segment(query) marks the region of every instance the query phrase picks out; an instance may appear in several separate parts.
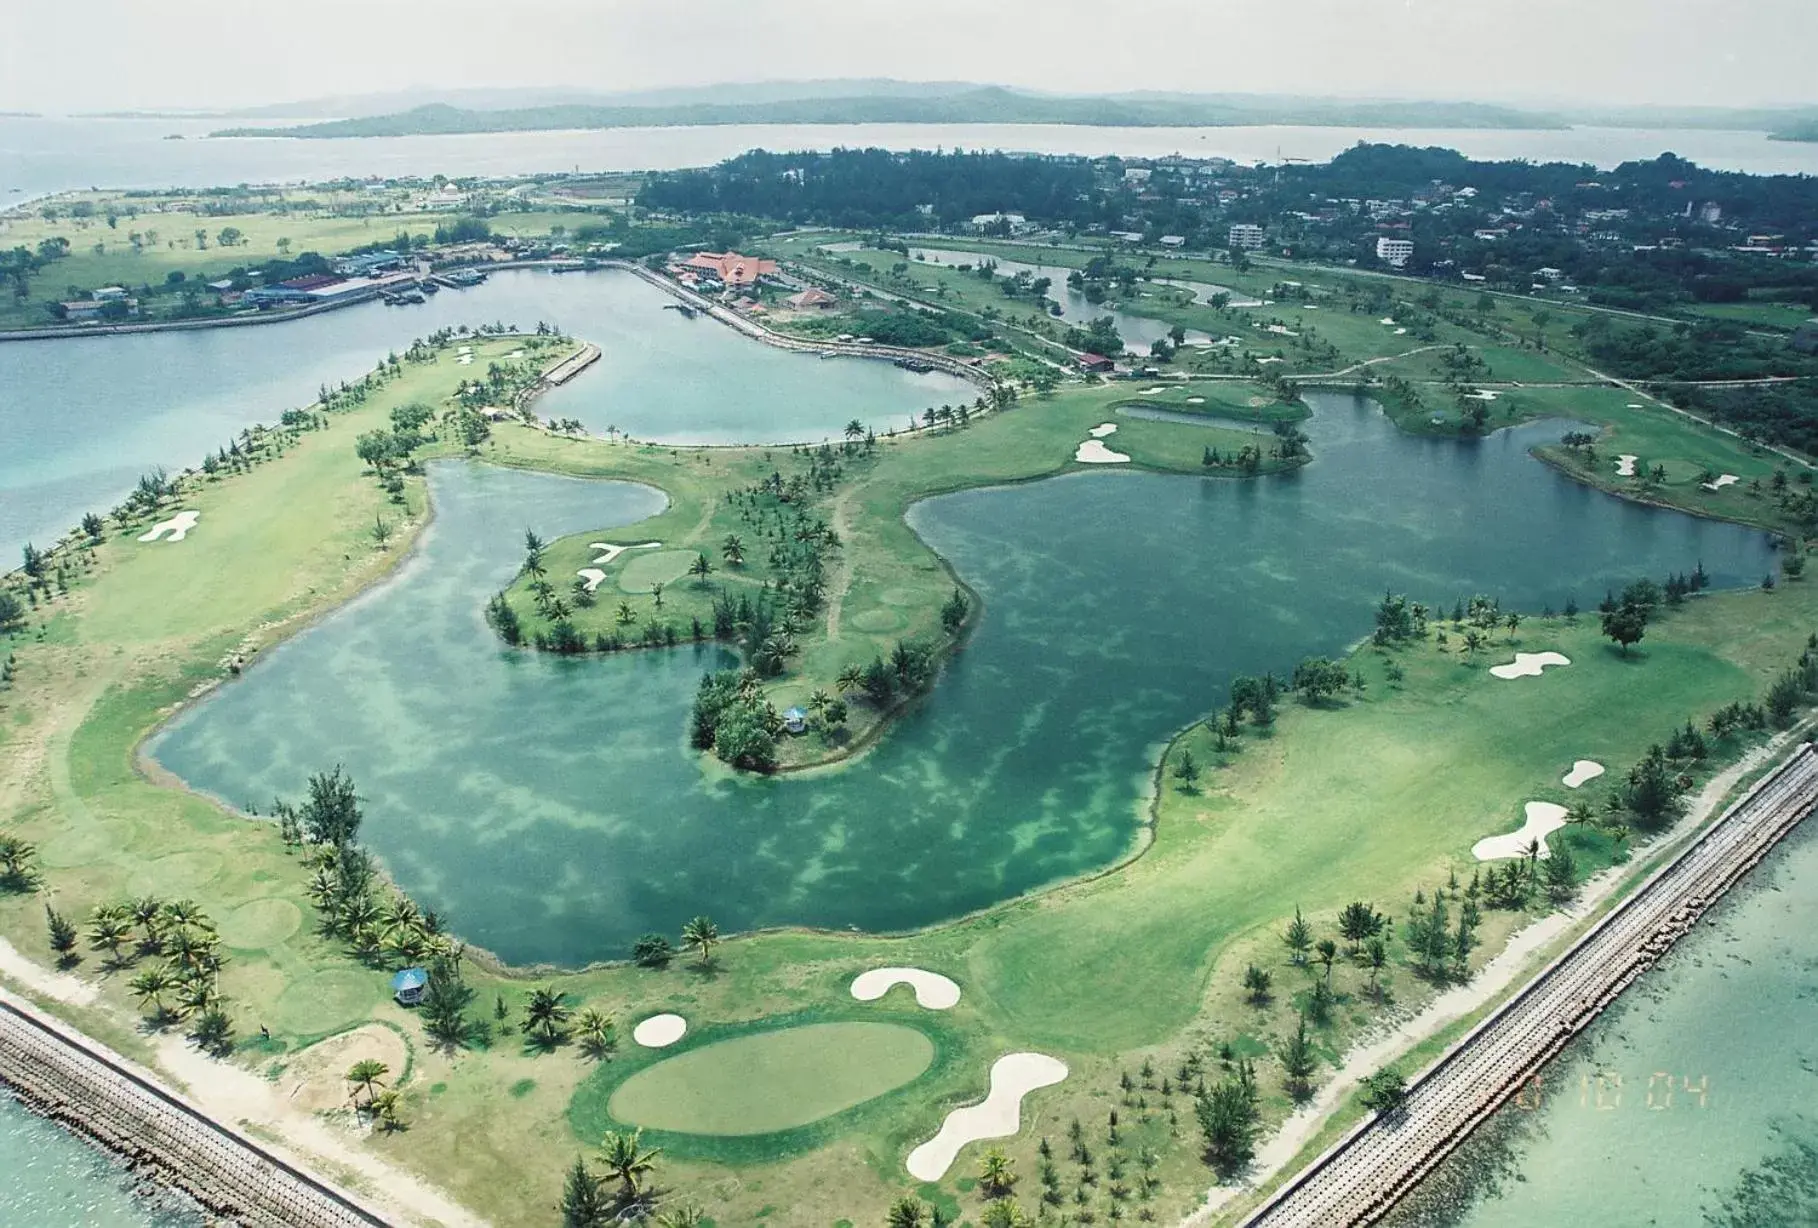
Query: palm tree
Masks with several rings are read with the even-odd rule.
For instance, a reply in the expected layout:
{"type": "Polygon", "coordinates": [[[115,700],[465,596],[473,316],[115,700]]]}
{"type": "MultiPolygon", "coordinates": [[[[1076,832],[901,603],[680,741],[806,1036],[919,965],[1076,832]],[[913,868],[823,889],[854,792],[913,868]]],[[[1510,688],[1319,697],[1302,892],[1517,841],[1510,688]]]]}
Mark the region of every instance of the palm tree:
{"type": "Polygon", "coordinates": [[[980,1170],[979,1185],[987,1200],[1007,1197],[1017,1181],[1012,1162],[999,1147],[992,1147],[980,1158],[980,1170]]]}
{"type": "Polygon", "coordinates": [[[35,849],[27,842],[10,834],[0,834],[0,881],[10,890],[28,890],[34,878],[29,863],[35,849]]]}
{"type": "Polygon", "coordinates": [[[706,553],[700,552],[689,566],[689,573],[704,582],[713,570],[713,565],[706,553]]]}
{"type": "Polygon", "coordinates": [[[857,689],[863,684],[864,674],[863,668],[857,665],[848,665],[840,670],[835,682],[836,689],[840,692],[845,692],[857,689]]]}
{"type": "Polygon", "coordinates": [[[564,1037],[563,1026],[571,1016],[566,1004],[566,994],[549,987],[535,989],[526,1005],[522,1029],[526,1034],[539,1039],[552,1045],[564,1037]]]}
{"type": "Polygon", "coordinates": [[[662,1149],[643,1149],[641,1142],[641,1130],[635,1129],[629,1132],[609,1131],[603,1139],[599,1158],[608,1171],[608,1176],[620,1182],[619,1200],[622,1207],[633,1206],[642,1199],[642,1179],[654,1171],[656,1158],[662,1149]]]}
{"type": "Polygon", "coordinates": [[[143,1003],[148,1001],[152,1004],[154,1017],[163,1018],[167,1014],[161,996],[175,987],[176,981],[174,975],[166,965],[158,964],[143,969],[129,984],[129,989],[143,1003]]]}
{"type": "Polygon", "coordinates": [[[657,1223],[663,1228],[700,1228],[707,1221],[704,1212],[695,1204],[683,1204],[657,1217],[657,1223]]]}
{"type": "Polygon", "coordinates": [[[714,922],[704,914],[694,918],[685,923],[681,932],[684,948],[698,950],[701,967],[706,967],[711,961],[712,948],[719,942],[719,933],[714,922]]]}
{"type": "Polygon", "coordinates": [[[145,931],[141,947],[146,953],[157,953],[162,946],[163,903],[156,898],[148,896],[134,901],[129,905],[132,920],[145,931]]]}
{"type": "Polygon", "coordinates": [[[848,440],[855,441],[863,437],[865,433],[865,427],[858,419],[854,418],[847,423],[844,429],[844,437],[848,440]]]}
{"type": "Polygon", "coordinates": [[[1386,944],[1379,938],[1372,938],[1365,947],[1366,964],[1371,969],[1370,990],[1373,997],[1380,998],[1379,976],[1388,961],[1386,944]]]}
{"type": "Polygon", "coordinates": [[[401,1097],[396,1090],[387,1090],[373,1096],[368,1107],[382,1131],[390,1133],[405,1129],[406,1125],[400,1114],[401,1097]]]}
{"type": "Polygon", "coordinates": [[[890,1207],[887,1218],[887,1228],[926,1228],[926,1206],[919,1200],[912,1197],[905,1197],[900,1199],[890,1207]]]}
{"type": "Polygon", "coordinates": [[[89,941],[92,949],[108,951],[111,963],[121,963],[121,947],[130,934],[131,928],[128,922],[114,909],[97,909],[89,925],[89,941]]]}
{"type": "Polygon", "coordinates": [[[1332,939],[1322,939],[1315,946],[1317,960],[1323,965],[1325,982],[1329,987],[1332,967],[1337,954],[1337,945],[1332,939]]]}
{"type": "Polygon", "coordinates": [[[738,535],[728,535],[722,543],[721,552],[726,563],[732,566],[741,566],[744,561],[743,545],[742,540],[738,535]]]}
{"type": "Polygon", "coordinates": [[[352,1086],[356,1097],[359,1090],[365,1089],[368,1099],[368,1108],[371,1108],[378,1094],[377,1088],[389,1072],[388,1064],[372,1059],[366,1059],[355,1063],[346,1073],[343,1079],[352,1086]]]}
{"type": "Polygon", "coordinates": [[[617,1043],[614,1018],[609,1014],[589,1007],[577,1017],[577,1031],[583,1048],[589,1056],[599,1059],[606,1059],[616,1048],[617,1043]]]}

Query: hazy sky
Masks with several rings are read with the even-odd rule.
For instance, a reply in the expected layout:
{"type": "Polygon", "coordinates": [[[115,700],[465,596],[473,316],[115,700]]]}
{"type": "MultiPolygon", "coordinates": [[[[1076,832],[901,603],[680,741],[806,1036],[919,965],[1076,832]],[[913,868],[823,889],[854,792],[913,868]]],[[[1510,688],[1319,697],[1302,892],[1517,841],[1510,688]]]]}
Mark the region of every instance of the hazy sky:
{"type": "Polygon", "coordinates": [[[1818,0],[1095,0],[252,0],[5,0],[0,5],[0,108],[60,112],[114,108],[237,106],[417,86],[571,86],[607,90],[742,81],[862,76],[981,81],[1081,92],[1135,89],[1684,104],[1818,103],[1818,0]]]}

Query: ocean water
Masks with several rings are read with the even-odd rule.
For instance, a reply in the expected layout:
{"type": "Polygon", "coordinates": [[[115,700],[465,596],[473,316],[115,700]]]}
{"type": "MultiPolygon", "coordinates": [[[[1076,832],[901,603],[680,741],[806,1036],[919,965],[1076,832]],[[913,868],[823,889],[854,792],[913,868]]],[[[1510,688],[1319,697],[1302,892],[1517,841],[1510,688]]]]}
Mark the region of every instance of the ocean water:
{"type": "Polygon", "coordinates": [[[206,1221],[194,1204],[166,1192],[140,1193],[151,1189],[129,1173],[117,1160],[51,1122],[39,1117],[0,1089],[0,1224],[10,1228],[199,1228],[206,1221]]]}

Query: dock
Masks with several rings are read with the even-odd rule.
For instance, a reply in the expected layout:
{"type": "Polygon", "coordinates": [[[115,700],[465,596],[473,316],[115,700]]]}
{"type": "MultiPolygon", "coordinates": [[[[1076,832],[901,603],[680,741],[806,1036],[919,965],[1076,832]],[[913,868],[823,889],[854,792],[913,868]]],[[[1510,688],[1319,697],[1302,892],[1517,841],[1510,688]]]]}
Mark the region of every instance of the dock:
{"type": "Polygon", "coordinates": [[[1818,754],[1804,742],[1775,770],[1523,988],[1411,1083],[1401,1109],[1368,1119],[1285,1184],[1243,1221],[1245,1228],[1338,1228],[1375,1223],[1450,1154],[1473,1130],[1514,1095],[1695,924],[1699,917],[1810,813],[1818,799],[1818,754]]]}

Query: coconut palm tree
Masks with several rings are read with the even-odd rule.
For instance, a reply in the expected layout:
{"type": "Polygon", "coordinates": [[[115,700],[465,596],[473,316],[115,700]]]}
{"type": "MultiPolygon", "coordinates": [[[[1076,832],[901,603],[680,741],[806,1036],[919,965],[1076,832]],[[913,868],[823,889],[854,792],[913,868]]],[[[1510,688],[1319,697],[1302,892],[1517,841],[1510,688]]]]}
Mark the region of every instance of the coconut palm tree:
{"type": "Polygon", "coordinates": [[[619,1201],[621,1208],[629,1208],[641,1202],[644,1196],[643,1179],[654,1171],[656,1158],[662,1149],[643,1149],[641,1142],[641,1129],[628,1132],[609,1131],[601,1142],[600,1157],[609,1177],[620,1182],[619,1201]]]}
{"type": "Polygon", "coordinates": [[[0,834],[0,885],[9,890],[25,891],[30,889],[34,878],[30,862],[35,850],[28,842],[10,834],[0,834]]]}
{"type": "Polygon", "coordinates": [[[1012,1162],[1000,1148],[992,1147],[986,1151],[980,1160],[979,1173],[979,1187],[987,1199],[1005,1198],[1009,1195],[1017,1181],[1012,1162]]]}
{"type": "Polygon", "coordinates": [[[576,1021],[576,1029],[584,1051],[591,1057],[602,1060],[607,1059],[617,1048],[615,1021],[611,1014],[589,1007],[580,1013],[576,1021]]]}
{"type": "Polygon", "coordinates": [[[130,991],[143,1003],[148,1001],[152,1004],[154,1018],[165,1019],[167,1012],[162,996],[176,987],[176,978],[166,965],[158,964],[147,967],[137,974],[129,984],[130,991]]]}
{"type": "Polygon", "coordinates": [[[836,690],[842,693],[860,688],[863,684],[864,676],[864,671],[862,667],[857,665],[848,665],[840,670],[835,681],[836,690]]]}
{"type": "Polygon", "coordinates": [[[702,915],[693,918],[684,924],[681,933],[684,948],[698,951],[701,967],[707,967],[711,961],[712,948],[718,943],[720,936],[716,925],[708,916],[702,915]]]}
{"type": "Polygon", "coordinates": [[[699,552],[689,568],[689,573],[704,583],[713,570],[713,564],[705,552],[699,552]]]}
{"type": "Polygon", "coordinates": [[[571,1015],[566,1003],[566,994],[548,986],[534,990],[525,1007],[525,1018],[521,1027],[525,1034],[546,1044],[553,1045],[566,1037],[564,1027],[571,1015]]]}
{"type": "Polygon", "coordinates": [[[96,910],[90,922],[88,936],[91,949],[108,951],[109,961],[117,965],[122,962],[121,948],[131,933],[131,926],[125,918],[112,908],[101,908],[96,910]]]}
{"type": "Polygon", "coordinates": [[[721,553],[726,563],[732,566],[741,566],[744,561],[744,549],[741,537],[735,534],[726,536],[721,545],[721,553]]]}
{"type": "Polygon", "coordinates": [[[387,1090],[378,1093],[371,1098],[368,1108],[380,1129],[387,1133],[397,1132],[407,1128],[407,1123],[402,1119],[400,1111],[401,1101],[400,1094],[394,1090],[387,1090]]]}
{"type": "Polygon", "coordinates": [[[847,423],[844,429],[844,437],[851,442],[863,438],[866,432],[864,426],[858,419],[854,418],[847,423]]]}
{"type": "Polygon", "coordinates": [[[372,1059],[366,1059],[355,1063],[345,1074],[344,1080],[352,1086],[354,1097],[362,1089],[367,1093],[369,1109],[378,1094],[377,1088],[382,1084],[384,1078],[390,1071],[386,1063],[372,1059]]]}
{"type": "Polygon", "coordinates": [[[695,1204],[683,1204],[657,1216],[657,1223],[663,1228],[700,1228],[707,1221],[704,1212],[695,1204]]]}

